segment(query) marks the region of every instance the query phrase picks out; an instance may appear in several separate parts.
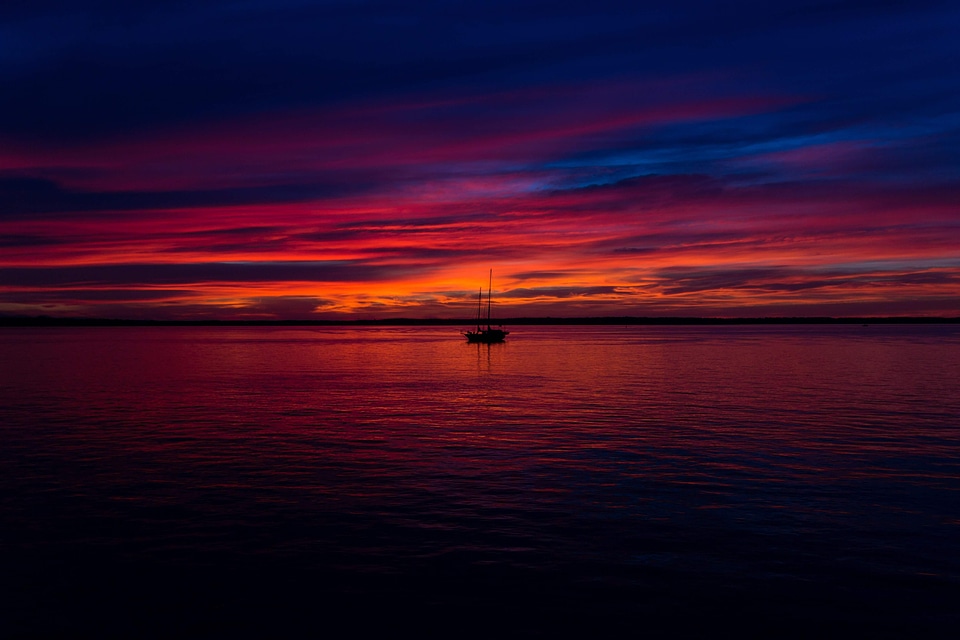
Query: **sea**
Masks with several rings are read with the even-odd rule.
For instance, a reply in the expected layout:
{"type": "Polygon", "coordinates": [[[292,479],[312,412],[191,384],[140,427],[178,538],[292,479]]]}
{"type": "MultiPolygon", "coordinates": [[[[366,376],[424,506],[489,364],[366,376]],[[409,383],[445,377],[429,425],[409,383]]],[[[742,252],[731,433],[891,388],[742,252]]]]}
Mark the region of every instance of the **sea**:
{"type": "Polygon", "coordinates": [[[7,327],[0,329],[0,638],[81,637],[445,637],[953,637],[960,625],[960,324],[617,326],[516,326],[503,344],[468,344],[453,326],[366,327],[7,327]]]}

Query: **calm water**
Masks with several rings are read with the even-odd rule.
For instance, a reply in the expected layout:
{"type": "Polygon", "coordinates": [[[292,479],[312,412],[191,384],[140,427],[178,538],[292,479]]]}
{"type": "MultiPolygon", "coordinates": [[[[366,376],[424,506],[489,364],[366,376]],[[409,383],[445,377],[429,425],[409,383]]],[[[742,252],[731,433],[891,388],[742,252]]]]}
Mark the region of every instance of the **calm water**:
{"type": "Polygon", "coordinates": [[[609,634],[713,635],[719,631],[761,635],[949,635],[960,622],[960,326],[646,327],[515,327],[506,345],[467,345],[453,328],[129,328],[3,329],[0,344],[0,635],[218,636],[319,635],[348,625],[352,633],[409,629],[451,637],[609,634]]]}

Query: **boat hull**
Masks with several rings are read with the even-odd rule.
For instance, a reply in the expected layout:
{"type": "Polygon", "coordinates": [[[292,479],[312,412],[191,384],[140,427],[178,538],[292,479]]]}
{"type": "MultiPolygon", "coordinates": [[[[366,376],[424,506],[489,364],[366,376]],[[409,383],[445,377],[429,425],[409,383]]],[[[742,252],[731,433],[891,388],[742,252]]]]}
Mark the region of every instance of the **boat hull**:
{"type": "Polygon", "coordinates": [[[489,344],[503,342],[510,331],[489,328],[475,331],[468,331],[463,333],[469,343],[484,343],[489,344]]]}

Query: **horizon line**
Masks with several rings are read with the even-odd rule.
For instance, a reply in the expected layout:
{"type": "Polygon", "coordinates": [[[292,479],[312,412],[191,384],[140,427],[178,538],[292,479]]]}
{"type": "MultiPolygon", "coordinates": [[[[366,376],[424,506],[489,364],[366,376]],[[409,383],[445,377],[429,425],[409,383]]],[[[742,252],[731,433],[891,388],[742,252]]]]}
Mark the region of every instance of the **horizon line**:
{"type": "MultiPolygon", "coordinates": [[[[483,324],[498,325],[613,325],[617,324],[640,325],[735,325],[768,324],[959,324],[960,317],[928,316],[768,316],[734,318],[701,316],[608,316],[562,317],[547,316],[506,318],[483,324]]],[[[442,326],[476,324],[476,319],[452,318],[307,319],[154,319],[57,317],[56,316],[0,316],[0,327],[59,326],[442,326]]]]}

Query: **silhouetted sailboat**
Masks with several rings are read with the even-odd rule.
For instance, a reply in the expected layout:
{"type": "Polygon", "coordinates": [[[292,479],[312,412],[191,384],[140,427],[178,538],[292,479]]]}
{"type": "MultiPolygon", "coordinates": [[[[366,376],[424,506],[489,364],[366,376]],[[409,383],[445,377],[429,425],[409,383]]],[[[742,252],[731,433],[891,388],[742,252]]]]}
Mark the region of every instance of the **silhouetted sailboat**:
{"type": "Polygon", "coordinates": [[[488,290],[487,320],[487,325],[485,329],[481,327],[482,317],[482,286],[479,291],[478,300],[477,326],[475,331],[468,331],[462,332],[469,343],[498,343],[504,341],[509,332],[503,329],[501,324],[500,328],[492,328],[491,323],[492,287],[492,270],[491,268],[488,290]]]}

